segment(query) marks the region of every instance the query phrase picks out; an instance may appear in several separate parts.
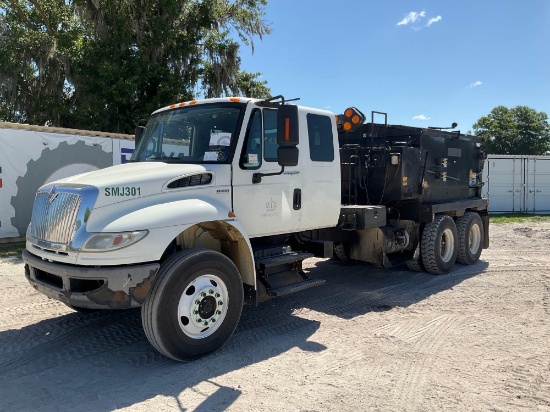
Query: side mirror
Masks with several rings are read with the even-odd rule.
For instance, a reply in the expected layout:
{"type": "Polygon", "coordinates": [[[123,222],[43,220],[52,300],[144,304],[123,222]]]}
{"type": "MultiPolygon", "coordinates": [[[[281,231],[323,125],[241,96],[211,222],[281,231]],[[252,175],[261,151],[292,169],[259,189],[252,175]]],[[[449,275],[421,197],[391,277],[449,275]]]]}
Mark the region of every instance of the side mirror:
{"type": "Polygon", "coordinates": [[[136,126],[135,129],[135,147],[137,148],[139,144],[145,128],[144,126],[136,126]]]}
{"type": "Polygon", "coordinates": [[[278,157],[278,164],[283,167],[287,166],[289,167],[298,165],[299,149],[295,146],[279,146],[277,151],[278,157]]]}
{"type": "Polygon", "coordinates": [[[298,165],[299,153],[297,146],[299,142],[299,133],[298,106],[288,105],[282,105],[278,107],[277,116],[277,142],[279,146],[277,150],[278,158],[278,163],[281,167],[281,171],[273,173],[254,173],[252,179],[253,184],[261,183],[263,177],[268,176],[283,175],[285,166],[294,166],[298,165]]]}
{"type": "Polygon", "coordinates": [[[299,129],[298,110],[298,106],[292,105],[282,105],[278,108],[277,117],[277,142],[279,146],[296,146],[299,142],[299,129]]]}

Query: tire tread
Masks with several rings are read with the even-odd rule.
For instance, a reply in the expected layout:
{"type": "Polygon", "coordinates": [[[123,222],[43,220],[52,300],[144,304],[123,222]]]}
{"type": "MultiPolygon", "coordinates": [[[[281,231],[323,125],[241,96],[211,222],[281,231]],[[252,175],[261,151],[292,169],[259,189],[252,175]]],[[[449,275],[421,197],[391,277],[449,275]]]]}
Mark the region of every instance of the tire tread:
{"type": "MultiPolygon", "coordinates": [[[[155,349],[168,358],[178,361],[189,361],[201,355],[185,357],[177,356],[171,353],[162,342],[161,337],[162,333],[160,330],[156,320],[158,311],[158,304],[160,299],[169,283],[168,279],[173,273],[174,268],[182,263],[180,262],[192,256],[199,256],[203,254],[209,254],[214,251],[207,249],[189,249],[178,253],[166,260],[159,271],[152,287],[150,294],[141,308],[142,322],[143,329],[148,340],[155,349]]],[[[220,254],[225,259],[233,265],[233,263],[224,255],[220,254]]],[[[235,268],[238,275],[238,270],[235,268]]]]}
{"type": "Polygon", "coordinates": [[[474,259],[469,256],[468,249],[469,229],[472,222],[475,221],[480,225],[481,236],[480,243],[480,251],[483,243],[483,229],[481,219],[477,213],[469,211],[464,214],[464,215],[457,219],[456,223],[458,236],[458,247],[457,262],[461,264],[468,265],[475,263],[479,259],[479,255],[474,259]]]}
{"type": "MultiPolygon", "coordinates": [[[[438,237],[438,233],[440,226],[445,224],[444,221],[449,221],[453,226],[455,225],[453,220],[450,216],[444,215],[437,215],[431,223],[425,225],[421,241],[421,250],[422,262],[427,272],[436,275],[446,274],[449,271],[442,268],[438,263],[436,255],[436,246],[438,237]]],[[[455,250],[457,243],[457,239],[455,239],[455,250]]]]}

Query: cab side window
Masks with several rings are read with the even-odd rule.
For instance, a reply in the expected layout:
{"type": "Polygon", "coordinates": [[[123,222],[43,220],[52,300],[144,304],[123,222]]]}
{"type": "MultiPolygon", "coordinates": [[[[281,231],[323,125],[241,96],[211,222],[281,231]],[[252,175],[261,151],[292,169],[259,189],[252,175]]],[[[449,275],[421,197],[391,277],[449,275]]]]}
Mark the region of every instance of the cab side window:
{"type": "Polygon", "coordinates": [[[254,109],[251,115],[247,129],[245,140],[239,164],[241,169],[257,169],[261,166],[262,154],[262,117],[260,109],[254,109]]]}
{"type": "Polygon", "coordinates": [[[277,148],[278,150],[277,135],[277,110],[264,109],[264,159],[268,162],[278,162],[277,148]]]}
{"type": "Polygon", "coordinates": [[[307,120],[309,140],[310,158],[313,161],[332,162],[334,159],[334,146],[331,119],[327,116],[312,114],[311,113],[307,115],[307,120]]]}

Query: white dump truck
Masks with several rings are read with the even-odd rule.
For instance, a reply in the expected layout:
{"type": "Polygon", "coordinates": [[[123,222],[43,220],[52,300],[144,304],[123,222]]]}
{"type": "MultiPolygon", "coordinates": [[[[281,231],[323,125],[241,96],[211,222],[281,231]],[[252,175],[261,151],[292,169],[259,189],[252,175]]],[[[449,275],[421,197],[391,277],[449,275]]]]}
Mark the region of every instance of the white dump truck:
{"type": "Polygon", "coordinates": [[[220,348],[230,337],[238,324],[243,305],[321,285],[324,280],[308,278],[302,270],[302,260],[314,256],[368,262],[380,267],[407,265],[409,269],[444,275],[456,264],[474,264],[488,244],[488,200],[481,197],[481,176],[485,154],[482,140],[459,132],[388,125],[386,115],[374,112],[370,124],[359,110],[351,107],[338,117],[328,111],[293,105],[280,96],[271,99],[219,98],[173,104],[154,112],[144,125],[136,126],[136,149],[129,163],[71,177],[42,186],[36,194],[24,255],[26,277],[36,290],[81,311],[141,307],[143,328],[149,341],[159,352],[175,360],[191,360],[220,348]],[[385,117],[384,123],[374,123],[374,114],[385,117]]]}

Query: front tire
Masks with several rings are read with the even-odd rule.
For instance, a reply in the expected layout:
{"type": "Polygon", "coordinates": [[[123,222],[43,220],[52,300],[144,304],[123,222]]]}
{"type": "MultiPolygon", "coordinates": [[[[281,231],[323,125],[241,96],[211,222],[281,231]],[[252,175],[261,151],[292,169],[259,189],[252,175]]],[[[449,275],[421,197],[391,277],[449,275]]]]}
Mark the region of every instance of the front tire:
{"type": "Polygon", "coordinates": [[[453,219],[446,215],[437,215],[430,224],[425,225],[422,235],[421,248],[422,261],[427,272],[437,275],[448,273],[454,265],[457,257],[457,249],[458,240],[457,229],[453,219]]]}
{"type": "Polygon", "coordinates": [[[479,214],[472,212],[466,212],[463,216],[457,219],[458,246],[457,262],[461,264],[468,265],[474,264],[478,261],[482,251],[482,247],[484,240],[484,236],[483,225],[479,214]]]}
{"type": "Polygon", "coordinates": [[[150,343],[162,354],[177,361],[188,361],[201,357],[222,347],[233,333],[239,321],[244,299],[243,284],[238,270],[231,260],[221,253],[204,249],[190,249],[178,253],[165,261],[158,273],[149,297],[142,307],[142,322],[145,333],[150,343]]]}

